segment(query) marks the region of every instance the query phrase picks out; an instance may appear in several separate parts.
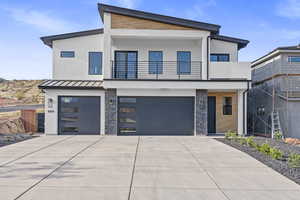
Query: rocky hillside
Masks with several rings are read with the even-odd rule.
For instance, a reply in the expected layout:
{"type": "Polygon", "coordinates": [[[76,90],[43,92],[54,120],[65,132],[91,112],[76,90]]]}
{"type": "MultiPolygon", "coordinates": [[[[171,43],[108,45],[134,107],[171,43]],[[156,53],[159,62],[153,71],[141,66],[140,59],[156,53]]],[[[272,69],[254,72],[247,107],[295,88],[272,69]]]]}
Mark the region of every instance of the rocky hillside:
{"type": "Polygon", "coordinates": [[[44,96],[40,89],[39,90],[37,86],[43,81],[41,80],[1,80],[0,83],[0,106],[14,105],[29,104],[42,104],[43,102],[43,96],[44,96]]]}

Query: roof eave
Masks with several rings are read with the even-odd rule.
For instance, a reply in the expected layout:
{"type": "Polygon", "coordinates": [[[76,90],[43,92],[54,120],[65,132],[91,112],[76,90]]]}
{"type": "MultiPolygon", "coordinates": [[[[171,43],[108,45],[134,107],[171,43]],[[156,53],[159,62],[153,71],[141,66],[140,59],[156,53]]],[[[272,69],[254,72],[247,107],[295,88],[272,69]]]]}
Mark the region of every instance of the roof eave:
{"type": "Polygon", "coordinates": [[[104,20],[104,12],[114,13],[117,14],[134,17],[144,19],[146,19],[159,22],[188,27],[198,29],[206,30],[211,32],[215,34],[218,34],[221,27],[220,25],[212,24],[201,22],[186,19],[173,17],[171,16],[167,16],[153,13],[136,10],[125,8],[114,6],[98,3],[98,10],[101,17],[102,21],[104,20]]]}
{"type": "Polygon", "coordinates": [[[56,35],[44,36],[40,38],[43,42],[46,45],[52,48],[52,42],[55,40],[59,40],[72,38],[77,37],[93,35],[98,34],[102,34],[103,32],[103,28],[99,28],[101,29],[95,29],[87,30],[83,31],[75,32],[60,34],[56,35]]]}
{"type": "Polygon", "coordinates": [[[242,39],[238,38],[231,37],[222,35],[211,35],[211,38],[217,40],[219,40],[227,42],[237,43],[238,47],[238,51],[239,50],[246,47],[248,45],[249,41],[247,40],[242,39]]]}
{"type": "Polygon", "coordinates": [[[300,53],[300,48],[299,50],[287,49],[283,49],[279,47],[280,48],[277,48],[263,56],[257,59],[252,62],[251,63],[251,67],[253,68],[258,65],[262,63],[279,55],[283,53],[300,53]]]}

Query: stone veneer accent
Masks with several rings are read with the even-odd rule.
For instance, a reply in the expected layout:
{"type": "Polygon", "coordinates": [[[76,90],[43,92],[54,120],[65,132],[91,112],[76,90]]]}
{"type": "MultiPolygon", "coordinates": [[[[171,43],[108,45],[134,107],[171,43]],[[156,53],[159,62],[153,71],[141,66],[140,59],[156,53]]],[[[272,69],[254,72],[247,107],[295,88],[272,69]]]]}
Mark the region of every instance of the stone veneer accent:
{"type": "Polygon", "coordinates": [[[207,124],[207,111],[208,107],[207,98],[207,90],[196,90],[196,129],[196,134],[199,135],[208,135],[207,124]]]}
{"type": "Polygon", "coordinates": [[[110,135],[117,135],[117,98],[116,89],[108,89],[106,90],[105,91],[105,134],[110,135]]]}

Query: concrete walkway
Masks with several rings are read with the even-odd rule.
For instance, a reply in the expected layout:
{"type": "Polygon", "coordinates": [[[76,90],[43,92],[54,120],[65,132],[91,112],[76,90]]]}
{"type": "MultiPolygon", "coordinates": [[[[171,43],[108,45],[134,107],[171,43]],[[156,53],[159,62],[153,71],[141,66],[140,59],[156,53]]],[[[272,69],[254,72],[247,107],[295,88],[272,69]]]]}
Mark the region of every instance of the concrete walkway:
{"type": "Polygon", "coordinates": [[[241,152],[207,137],[124,137],[108,136],[104,137],[96,136],[44,136],[0,148],[0,200],[12,199],[33,200],[64,200],[68,199],[77,200],[95,199],[112,200],[227,200],[298,200],[300,195],[300,186],[286,178],[247,155],[241,152]]]}

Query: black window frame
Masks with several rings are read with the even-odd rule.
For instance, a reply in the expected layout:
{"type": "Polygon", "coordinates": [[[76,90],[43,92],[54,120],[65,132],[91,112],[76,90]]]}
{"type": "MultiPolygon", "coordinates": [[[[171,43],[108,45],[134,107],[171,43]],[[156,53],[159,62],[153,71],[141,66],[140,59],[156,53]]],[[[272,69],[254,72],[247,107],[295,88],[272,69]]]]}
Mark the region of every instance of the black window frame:
{"type": "Polygon", "coordinates": [[[102,75],[103,73],[103,53],[99,51],[89,51],[88,54],[88,75],[102,75]],[[91,68],[92,70],[91,65],[90,58],[93,53],[100,53],[101,56],[100,65],[99,73],[92,73],[91,68]]]}
{"type": "Polygon", "coordinates": [[[224,96],[223,99],[223,115],[232,115],[232,97],[230,96],[224,96]],[[230,98],[230,101],[226,101],[226,98],[230,98]],[[228,104],[226,103],[231,102],[228,104]]]}
{"type": "Polygon", "coordinates": [[[60,57],[63,58],[74,58],[75,56],[75,51],[60,51],[60,57]],[[69,56],[64,55],[65,53],[69,54],[70,53],[73,55],[69,56]]]}
{"type": "Polygon", "coordinates": [[[230,54],[226,53],[214,53],[210,54],[210,62],[230,62],[230,54]],[[227,56],[228,58],[228,60],[226,61],[220,60],[221,55],[222,56],[227,56]],[[217,56],[217,60],[216,61],[212,61],[211,58],[211,56],[217,56]]]}
{"type": "Polygon", "coordinates": [[[163,74],[163,51],[157,50],[149,50],[148,53],[148,73],[151,74],[163,74]],[[150,59],[150,53],[152,53],[153,52],[157,52],[161,53],[162,59],[161,61],[152,61],[150,59]],[[151,64],[152,62],[155,63],[157,63],[161,65],[161,66],[153,71],[151,71],[151,64]]]}
{"type": "Polygon", "coordinates": [[[190,75],[191,73],[191,66],[192,52],[190,51],[177,51],[176,54],[177,70],[177,74],[180,75],[190,75]],[[182,61],[180,61],[179,58],[178,54],[180,53],[189,53],[190,55],[190,60],[188,62],[188,67],[189,71],[187,72],[182,72],[180,69],[180,62],[184,62],[182,61]]]}

